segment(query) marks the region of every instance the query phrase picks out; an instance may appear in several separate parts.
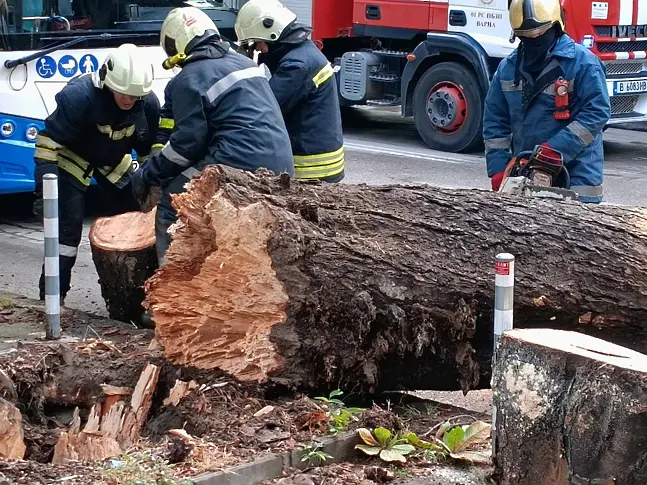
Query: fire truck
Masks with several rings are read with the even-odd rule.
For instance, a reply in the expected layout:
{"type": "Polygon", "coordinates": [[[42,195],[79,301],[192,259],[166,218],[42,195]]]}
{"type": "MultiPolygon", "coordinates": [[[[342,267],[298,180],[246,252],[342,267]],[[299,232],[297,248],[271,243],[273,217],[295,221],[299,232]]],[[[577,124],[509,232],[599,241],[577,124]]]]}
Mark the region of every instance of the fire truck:
{"type": "MultiPolygon", "coordinates": [[[[512,43],[507,0],[285,0],[284,4],[298,15],[299,21],[314,26],[313,38],[336,68],[342,105],[399,106],[403,117],[413,117],[419,135],[431,148],[451,152],[469,151],[481,145],[483,104],[490,80],[500,61],[516,49],[517,43],[512,43]]],[[[647,0],[613,0],[603,1],[563,0],[567,33],[577,42],[588,48],[606,64],[607,88],[611,99],[612,117],[609,124],[647,121],[647,0]]]]}

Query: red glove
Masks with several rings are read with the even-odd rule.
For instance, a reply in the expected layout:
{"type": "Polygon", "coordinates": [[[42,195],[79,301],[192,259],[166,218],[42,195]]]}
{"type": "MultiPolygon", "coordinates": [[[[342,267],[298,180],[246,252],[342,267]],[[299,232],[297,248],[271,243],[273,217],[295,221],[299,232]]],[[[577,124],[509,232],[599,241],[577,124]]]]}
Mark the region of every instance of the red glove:
{"type": "Polygon", "coordinates": [[[501,172],[494,174],[491,178],[491,186],[493,191],[498,191],[500,187],[504,177],[505,172],[501,172]]]}

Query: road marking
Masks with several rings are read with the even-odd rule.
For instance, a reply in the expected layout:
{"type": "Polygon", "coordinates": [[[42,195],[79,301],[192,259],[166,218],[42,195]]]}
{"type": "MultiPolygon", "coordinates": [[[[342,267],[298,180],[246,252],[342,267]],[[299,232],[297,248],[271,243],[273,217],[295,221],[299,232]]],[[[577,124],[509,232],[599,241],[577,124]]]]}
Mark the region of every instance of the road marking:
{"type": "Polygon", "coordinates": [[[383,155],[387,155],[424,160],[454,164],[484,164],[483,158],[476,155],[465,155],[463,159],[446,155],[441,152],[431,152],[428,154],[423,150],[417,152],[390,147],[386,145],[372,143],[372,145],[350,141],[345,141],[344,145],[346,150],[383,155]]]}

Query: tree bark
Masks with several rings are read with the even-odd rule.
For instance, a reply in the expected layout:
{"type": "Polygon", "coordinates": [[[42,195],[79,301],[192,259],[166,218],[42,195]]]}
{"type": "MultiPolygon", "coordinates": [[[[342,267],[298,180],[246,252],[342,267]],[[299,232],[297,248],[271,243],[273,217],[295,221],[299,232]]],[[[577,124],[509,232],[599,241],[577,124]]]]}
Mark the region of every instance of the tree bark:
{"type": "Polygon", "coordinates": [[[467,389],[490,386],[495,254],[511,251],[516,257],[515,326],[576,329],[647,352],[647,219],[641,210],[606,206],[584,206],[578,203],[528,199],[474,190],[448,190],[422,186],[369,187],[364,185],[299,183],[265,173],[252,174],[216,165],[191,182],[187,193],[173,197],[179,216],[166,264],[146,283],[147,299],[156,327],[156,336],[170,361],[202,368],[221,368],[243,381],[279,383],[300,388],[343,387],[348,390],[409,389],[467,389]]]}
{"type": "Polygon", "coordinates": [[[574,484],[631,485],[647,483],[647,466],[645,442],[647,435],[647,356],[608,342],[578,333],[546,329],[525,329],[508,332],[502,338],[493,372],[494,404],[496,408],[495,431],[495,471],[500,485],[570,485],[574,484]]]}
{"type": "Polygon", "coordinates": [[[110,217],[99,218],[93,223],[89,235],[93,259],[98,274],[101,290],[110,318],[125,322],[132,322],[139,326],[145,326],[145,322],[142,318],[144,293],[143,284],[154,272],[157,267],[157,259],[154,228],[156,209],[148,212],[132,212],[110,217]]]}

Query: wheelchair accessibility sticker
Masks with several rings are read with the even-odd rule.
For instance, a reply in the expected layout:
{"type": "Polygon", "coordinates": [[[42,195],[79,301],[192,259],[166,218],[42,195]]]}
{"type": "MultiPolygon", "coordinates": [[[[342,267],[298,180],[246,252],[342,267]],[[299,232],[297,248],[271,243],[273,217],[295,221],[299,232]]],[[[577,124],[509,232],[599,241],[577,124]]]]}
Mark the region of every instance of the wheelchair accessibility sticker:
{"type": "Polygon", "coordinates": [[[58,69],[59,73],[65,77],[70,78],[76,74],[78,68],[78,64],[75,58],[70,55],[65,55],[59,59],[58,65],[58,69]]]}
{"type": "Polygon", "coordinates": [[[52,57],[48,56],[43,56],[37,60],[36,67],[37,72],[40,77],[45,78],[50,78],[55,75],[57,70],[57,66],[56,62],[52,57]]]}

